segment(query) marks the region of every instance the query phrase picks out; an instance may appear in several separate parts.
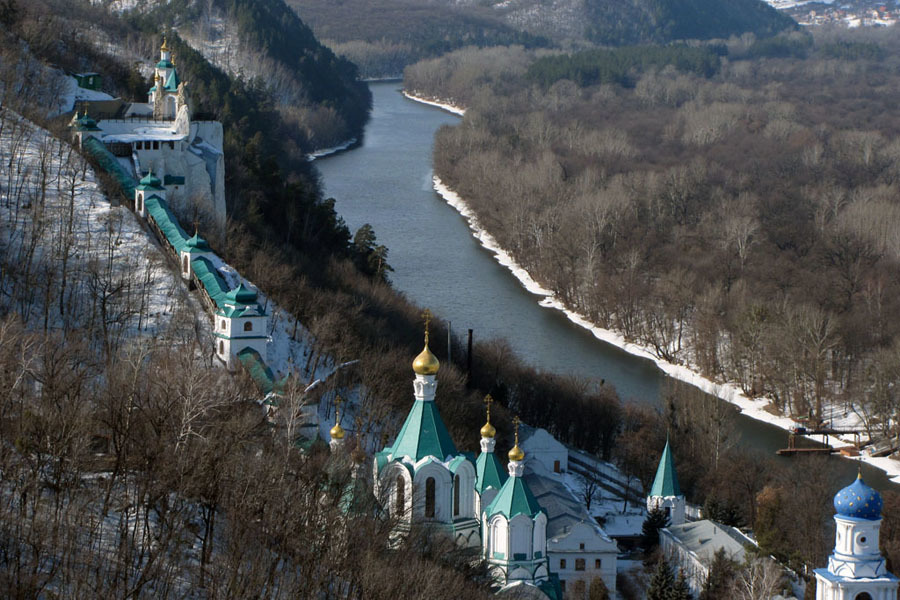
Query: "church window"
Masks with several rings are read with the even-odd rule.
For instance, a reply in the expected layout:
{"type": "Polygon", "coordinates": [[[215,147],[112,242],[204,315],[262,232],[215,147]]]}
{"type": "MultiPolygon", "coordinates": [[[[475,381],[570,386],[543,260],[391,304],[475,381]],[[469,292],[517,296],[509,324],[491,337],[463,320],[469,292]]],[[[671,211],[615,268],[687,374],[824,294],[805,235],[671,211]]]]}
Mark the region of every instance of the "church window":
{"type": "Polygon", "coordinates": [[[566,559],[560,559],[560,569],[566,569],[567,567],[567,563],[566,559]]]}
{"type": "Polygon", "coordinates": [[[561,469],[561,464],[559,460],[555,460],[557,461],[554,461],[554,472],[556,473],[560,473],[561,469]]]}
{"type": "Polygon", "coordinates": [[[243,329],[245,332],[249,332],[252,331],[252,322],[251,322],[247,321],[249,322],[244,323],[243,329]]]}
{"type": "Polygon", "coordinates": [[[578,571],[584,571],[586,566],[585,563],[585,559],[581,558],[577,558],[576,560],[575,558],[575,570],[578,571]]]}
{"type": "Polygon", "coordinates": [[[221,341],[219,343],[219,354],[225,355],[224,354],[224,343],[225,342],[221,341]]]}
{"type": "Polygon", "coordinates": [[[602,560],[600,559],[595,559],[595,568],[596,570],[600,570],[602,567],[602,560]]]}
{"type": "Polygon", "coordinates": [[[158,150],[159,148],[159,143],[158,141],[154,141],[152,142],[153,146],[153,150],[158,150]]]}
{"type": "Polygon", "coordinates": [[[861,592],[855,596],[854,600],[872,600],[872,596],[867,592],[861,592]]]}
{"type": "Polygon", "coordinates": [[[434,518],[436,510],[436,502],[435,479],[431,477],[426,479],[425,486],[425,518],[434,518]]]}
{"type": "Polygon", "coordinates": [[[585,545],[586,544],[582,543],[581,542],[579,546],[580,550],[584,550],[585,549],[585,545]]]}
{"type": "Polygon", "coordinates": [[[504,558],[507,550],[507,530],[505,521],[502,519],[497,519],[493,525],[491,537],[491,541],[496,558],[504,558]]]}
{"type": "Polygon", "coordinates": [[[405,481],[401,475],[397,477],[396,486],[395,509],[398,515],[402,515],[405,510],[405,481]]]}
{"type": "Polygon", "coordinates": [[[453,516],[459,516],[460,512],[460,478],[458,474],[454,477],[453,500],[453,516]]]}
{"type": "Polygon", "coordinates": [[[186,275],[187,274],[189,270],[189,266],[188,257],[184,255],[183,260],[183,271],[186,275]]]}

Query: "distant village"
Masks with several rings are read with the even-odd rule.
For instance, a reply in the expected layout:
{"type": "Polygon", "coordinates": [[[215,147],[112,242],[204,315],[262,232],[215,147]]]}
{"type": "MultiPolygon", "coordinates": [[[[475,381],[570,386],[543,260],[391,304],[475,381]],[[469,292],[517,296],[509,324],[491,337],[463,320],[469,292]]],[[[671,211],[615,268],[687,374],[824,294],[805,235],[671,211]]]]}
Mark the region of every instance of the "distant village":
{"type": "Polygon", "coordinates": [[[845,3],[823,2],[811,2],[792,0],[767,0],[771,6],[786,13],[803,26],[824,25],[834,24],[849,27],[867,27],[890,26],[894,25],[900,16],[900,7],[895,3],[886,3],[881,1],[865,0],[857,0],[845,3]]]}

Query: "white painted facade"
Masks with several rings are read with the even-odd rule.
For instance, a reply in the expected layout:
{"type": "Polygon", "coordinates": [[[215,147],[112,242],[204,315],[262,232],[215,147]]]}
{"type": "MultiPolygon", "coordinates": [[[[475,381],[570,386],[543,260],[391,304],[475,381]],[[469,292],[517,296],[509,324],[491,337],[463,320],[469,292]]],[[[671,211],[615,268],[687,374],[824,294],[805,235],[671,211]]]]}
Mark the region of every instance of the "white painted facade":
{"type": "Polygon", "coordinates": [[[568,449],[548,432],[540,428],[530,430],[529,434],[522,437],[521,446],[530,459],[540,461],[548,471],[556,473],[564,473],[568,471],[568,449]]]}

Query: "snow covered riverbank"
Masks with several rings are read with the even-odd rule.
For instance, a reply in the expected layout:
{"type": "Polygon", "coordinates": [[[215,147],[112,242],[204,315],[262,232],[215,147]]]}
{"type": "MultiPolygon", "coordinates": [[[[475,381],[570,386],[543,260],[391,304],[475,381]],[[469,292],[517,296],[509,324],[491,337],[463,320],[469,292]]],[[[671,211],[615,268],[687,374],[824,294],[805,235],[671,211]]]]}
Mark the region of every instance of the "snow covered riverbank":
{"type": "MultiPolygon", "coordinates": [[[[529,292],[544,297],[538,302],[541,306],[561,311],[574,323],[592,332],[596,338],[616,346],[635,356],[652,361],[668,376],[695,386],[706,392],[739,407],[743,413],[752,418],[787,430],[796,423],[788,417],[773,415],[765,409],[770,403],[766,398],[750,399],[735,385],[718,383],[707,378],[685,366],[673,364],[657,357],[648,348],[626,341],[623,336],[613,331],[596,326],[581,315],[565,307],[555,296],[553,292],[543,287],[502,248],[495,238],[482,227],[475,214],[461,197],[443,183],[438,177],[434,177],[434,188],[443,199],[465,217],[474,237],[487,249],[494,253],[496,260],[510,271],[529,292]]],[[[900,483],[900,462],[889,458],[875,458],[864,456],[862,460],[885,471],[894,482],[900,483]]],[[[828,436],[827,443],[834,447],[848,446],[851,441],[833,436],[828,436]]],[[[821,441],[821,436],[815,436],[816,441],[821,441]]]]}
{"type": "Polygon", "coordinates": [[[449,103],[449,102],[423,98],[409,93],[403,89],[402,93],[405,97],[411,100],[439,108],[456,115],[464,116],[466,109],[449,103]]]}

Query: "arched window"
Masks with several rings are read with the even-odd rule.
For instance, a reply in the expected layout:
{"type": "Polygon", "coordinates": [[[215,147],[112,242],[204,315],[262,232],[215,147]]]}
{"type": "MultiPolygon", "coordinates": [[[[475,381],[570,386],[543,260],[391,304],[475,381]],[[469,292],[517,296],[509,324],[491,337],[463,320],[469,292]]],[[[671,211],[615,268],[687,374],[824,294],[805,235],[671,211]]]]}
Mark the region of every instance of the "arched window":
{"type": "Polygon", "coordinates": [[[248,322],[250,321],[244,323],[243,330],[246,332],[248,332],[252,331],[252,322],[248,322]]]}
{"type": "Polygon", "coordinates": [[[495,558],[505,558],[507,550],[507,531],[506,522],[501,518],[497,518],[492,527],[491,537],[492,549],[495,558]]]}
{"type": "Polygon", "coordinates": [[[225,342],[221,341],[219,343],[219,354],[224,354],[224,343],[225,342]]]}
{"type": "Polygon", "coordinates": [[[861,592],[855,596],[854,600],[872,600],[872,596],[867,592],[861,592]]]}
{"type": "Polygon", "coordinates": [[[395,503],[396,516],[402,516],[405,511],[405,481],[402,475],[398,475],[395,487],[396,492],[395,503]]]}
{"type": "Polygon", "coordinates": [[[453,500],[453,513],[454,517],[459,516],[460,512],[460,478],[458,474],[454,477],[453,500]]]}
{"type": "Polygon", "coordinates": [[[187,255],[186,254],[183,258],[183,271],[186,275],[187,274],[189,269],[189,260],[187,255]]]}
{"type": "Polygon", "coordinates": [[[431,477],[426,479],[425,486],[425,518],[435,518],[435,513],[436,496],[435,487],[435,479],[431,477]]]}

